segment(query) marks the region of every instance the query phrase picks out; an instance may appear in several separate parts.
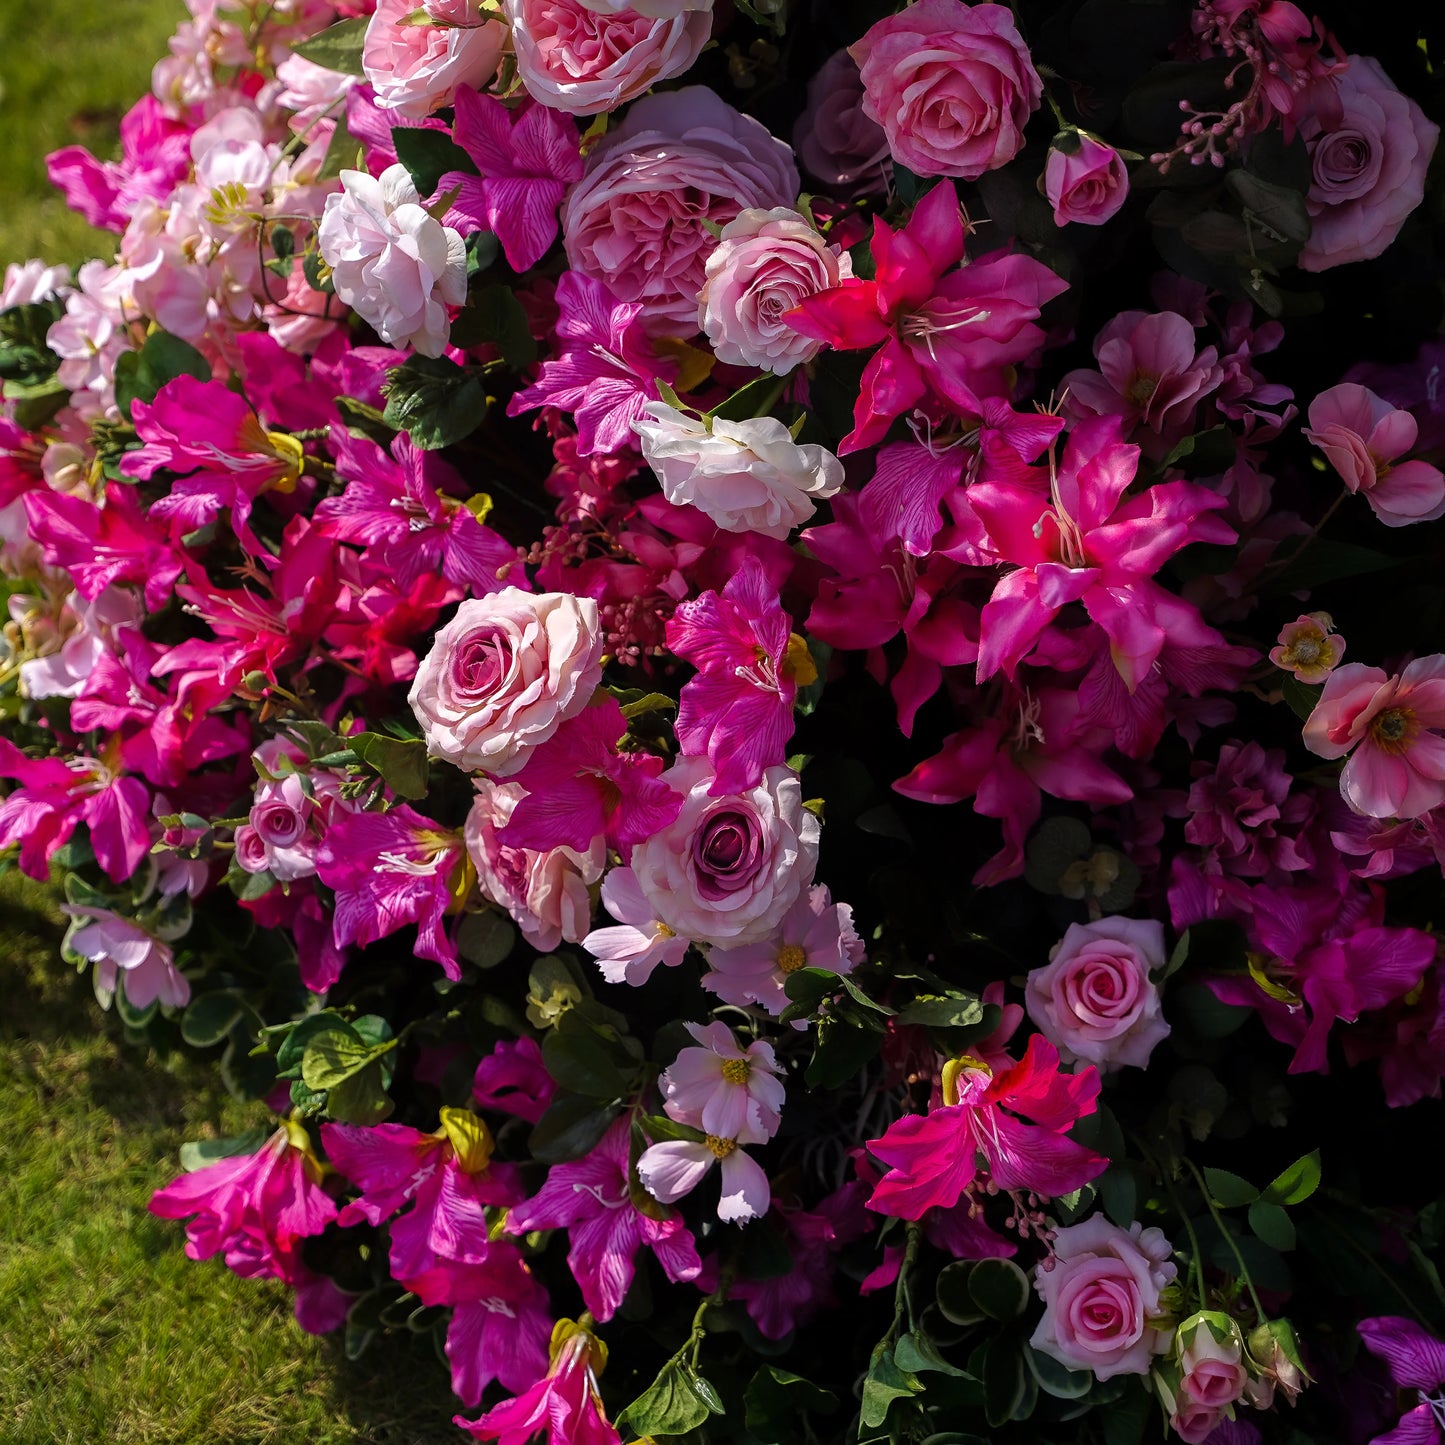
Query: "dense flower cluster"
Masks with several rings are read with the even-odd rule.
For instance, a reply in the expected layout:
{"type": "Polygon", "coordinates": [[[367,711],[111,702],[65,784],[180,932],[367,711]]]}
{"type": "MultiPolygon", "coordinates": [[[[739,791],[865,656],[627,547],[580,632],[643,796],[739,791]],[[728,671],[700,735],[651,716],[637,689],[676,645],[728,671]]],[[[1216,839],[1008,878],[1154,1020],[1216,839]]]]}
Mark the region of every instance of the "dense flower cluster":
{"type": "Polygon", "coordinates": [[[1398,1164],[1441,1124],[1445,1007],[1434,926],[1445,844],[1444,482],[1437,269],[1422,203],[1442,110],[1440,34],[1354,54],[1354,20],[1276,0],[809,6],[784,0],[314,0],[193,6],[109,161],[72,146],[49,159],[69,204],[119,239],[111,260],[9,266],[0,295],[1,860],[66,886],[66,953],[131,1030],[217,1052],[232,1087],[282,1119],[251,1138],[200,1142],[150,1208],[187,1224],[188,1252],[288,1286],[305,1329],[431,1334],[474,1439],[603,1445],[623,1439],[1148,1439],[1438,1439],[1445,1408],[1437,1201],[1398,1164]]]}

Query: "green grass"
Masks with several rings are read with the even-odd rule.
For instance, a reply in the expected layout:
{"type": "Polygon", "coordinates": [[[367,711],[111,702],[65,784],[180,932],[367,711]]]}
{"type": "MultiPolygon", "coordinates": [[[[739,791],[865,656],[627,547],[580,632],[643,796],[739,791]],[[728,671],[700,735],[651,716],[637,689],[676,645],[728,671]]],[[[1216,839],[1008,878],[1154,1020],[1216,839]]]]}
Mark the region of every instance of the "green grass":
{"type": "Polygon", "coordinates": [[[148,89],[151,67],[166,51],[166,39],[185,12],[178,0],[68,0],[58,4],[39,0],[0,0],[0,275],[6,263],[41,256],[52,262],[76,263],[94,254],[110,260],[117,238],[94,230],[70,212],[48,183],[44,154],[68,144],[84,144],[104,160],[117,154],[119,118],[148,89]]]}
{"type": "Polygon", "coordinates": [[[293,1321],[286,1291],[276,1283],[237,1280],[217,1260],[197,1264],[184,1257],[182,1225],[153,1218],[144,1208],[151,1191],[177,1173],[176,1150],[185,1139],[237,1132],[259,1121],[255,1112],[228,1098],[206,1064],[181,1057],[163,1063],[125,1039],[115,1019],[97,1009],[88,984],[58,959],[59,926],[49,895],[10,874],[0,882],[0,1205],[0,1439],[8,1445],[241,1445],[245,1442],[308,1442],[312,1445],[423,1445],[462,1438],[448,1422],[454,1406],[443,1367],[404,1340],[390,1341],[355,1365],[346,1362],[336,1341],[309,1338],[293,1321]]]}

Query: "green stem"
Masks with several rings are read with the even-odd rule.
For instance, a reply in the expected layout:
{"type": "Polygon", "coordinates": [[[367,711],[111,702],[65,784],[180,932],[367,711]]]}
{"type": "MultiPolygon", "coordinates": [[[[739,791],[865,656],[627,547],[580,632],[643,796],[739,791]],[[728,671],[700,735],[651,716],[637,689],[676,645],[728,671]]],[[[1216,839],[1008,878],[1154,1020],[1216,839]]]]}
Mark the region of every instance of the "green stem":
{"type": "Polygon", "coordinates": [[[1164,1186],[1171,1203],[1184,1226],[1189,1242],[1191,1254],[1190,1273],[1200,1310],[1207,1307],[1202,1264],[1202,1254],[1196,1230],[1168,1172],[1163,1168],[1147,1145],[1136,1135],[1130,1135],[1133,1141],[1164,1186]]]}
{"type": "Polygon", "coordinates": [[[1223,1219],[1212,1199],[1202,1174],[1190,1160],[1184,1159],[1184,1163],[1194,1177],[1214,1221],[1233,1254],[1239,1270],[1239,1277],[1245,1283],[1261,1323],[1267,1319],[1267,1315],[1233,1235],[1227,1229],[1223,1219]]]}
{"type": "Polygon", "coordinates": [[[922,1226],[917,1222],[909,1222],[906,1226],[906,1241],[895,1290],[895,1314],[888,1336],[889,1343],[896,1341],[905,1312],[911,1329],[916,1326],[908,1285],[909,1278],[916,1262],[922,1238],[922,1226]]]}

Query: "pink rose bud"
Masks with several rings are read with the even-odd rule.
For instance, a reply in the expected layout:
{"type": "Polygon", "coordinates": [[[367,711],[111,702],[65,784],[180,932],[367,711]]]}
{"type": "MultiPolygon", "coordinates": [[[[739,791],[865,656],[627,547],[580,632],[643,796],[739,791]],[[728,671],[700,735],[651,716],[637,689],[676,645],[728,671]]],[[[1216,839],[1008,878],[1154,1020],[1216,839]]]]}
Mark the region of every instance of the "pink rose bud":
{"type": "Polygon", "coordinates": [[[459,86],[484,88],[495,74],[508,38],[506,28],[498,19],[486,17],[474,0],[431,0],[419,7],[411,0],[379,0],[366,28],[361,62],[367,80],[375,91],[375,105],[416,121],[451,103],[459,86]]]}
{"type": "Polygon", "coordinates": [[[894,158],[917,174],[974,180],[1011,160],[1024,145],[1023,130],[1042,97],[1042,84],[1007,6],[993,4],[970,6],[958,0],[923,0],[877,23],[848,51],[859,64],[865,93],[863,113],[882,126],[894,158]]]}
{"type": "Polygon", "coordinates": [[[1239,1399],[1247,1383],[1248,1373],[1243,1357],[1243,1343],[1238,1327],[1229,1317],[1215,1311],[1206,1315],[1195,1315],[1180,1325],[1177,1337],[1180,1345],[1181,1407],[1185,1396],[1197,1406],[1207,1410],[1220,1410],[1239,1399]]]}
{"type": "Polygon", "coordinates": [[[718,245],[706,262],[706,281],[699,295],[699,324],[710,340],[718,360],[728,365],[757,367],[783,376],[822,351],[823,343],[801,334],[781,319],[810,296],[831,288],[852,275],[851,259],[830,245],[801,214],[788,208],[746,210],[722,229],[718,245]]]}
{"type": "Polygon", "coordinates": [[[1301,616],[1281,629],[1276,646],[1269,651],[1269,660],[1282,670],[1290,672],[1301,682],[1312,685],[1322,683],[1341,661],[1345,650],[1345,640],[1333,631],[1333,621],[1327,613],[1317,612],[1301,616]]]}
{"type": "Polygon", "coordinates": [[[420,723],[430,752],[467,771],[485,770],[504,777],[520,770],[535,747],[551,738],[562,723],[585,709],[601,677],[602,638],[596,601],[564,593],[532,594],[513,587],[481,597],[463,601],[451,622],[441,629],[419,666],[408,700],[420,723]]]}
{"type": "Polygon", "coordinates": [[[1317,395],[1309,406],[1309,424],[1303,434],[1321,450],[1351,493],[1362,493],[1380,521],[1394,528],[1437,519],[1445,514],[1445,473],[1421,460],[1399,460],[1416,447],[1419,429],[1412,413],[1394,407],[1368,388],[1352,383],[1341,383],[1317,395]]]}
{"type": "Polygon", "coordinates": [[[1123,161],[1113,149],[1085,132],[1076,131],[1068,134],[1068,144],[1061,144],[1062,137],[1056,140],[1048,155],[1044,176],[1044,189],[1057,223],[1062,226],[1072,222],[1087,225],[1101,225],[1118,212],[1128,195],[1128,177],[1123,161]]]}

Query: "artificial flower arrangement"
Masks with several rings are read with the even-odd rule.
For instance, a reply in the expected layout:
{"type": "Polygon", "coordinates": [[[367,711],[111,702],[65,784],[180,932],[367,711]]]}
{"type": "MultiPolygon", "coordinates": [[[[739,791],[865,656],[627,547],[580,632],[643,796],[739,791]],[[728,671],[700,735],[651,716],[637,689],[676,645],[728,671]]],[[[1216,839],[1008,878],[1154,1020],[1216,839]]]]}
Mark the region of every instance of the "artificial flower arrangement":
{"type": "Polygon", "coordinates": [[[1445,1417],[1438,1147],[1445,1030],[1435,932],[1445,840],[1445,443],[1439,209],[1424,203],[1444,100],[1445,34],[1368,6],[1263,0],[916,0],[343,0],[195,1],[109,161],[69,147],[49,164],[71,206],[121,239],[113,260],[10,266],[0,298],[0,563],[10,611],[0,663],[0,850],[32,878],[64,877],[67,956],[134,1035],[204,1051],[258,1114],[254,1135],[194,1142],[150,1209],[186,1224],[188,1253],[291,1288],[298,1322],[362,1354],[389,1330],[428,1336],[449,1364],[460,1426],[478,1440],[911,1441],[1434,1441],[1445,1417]]]}

